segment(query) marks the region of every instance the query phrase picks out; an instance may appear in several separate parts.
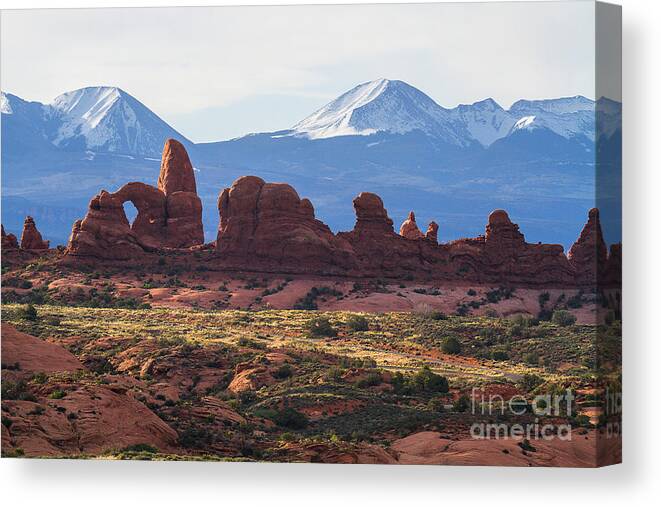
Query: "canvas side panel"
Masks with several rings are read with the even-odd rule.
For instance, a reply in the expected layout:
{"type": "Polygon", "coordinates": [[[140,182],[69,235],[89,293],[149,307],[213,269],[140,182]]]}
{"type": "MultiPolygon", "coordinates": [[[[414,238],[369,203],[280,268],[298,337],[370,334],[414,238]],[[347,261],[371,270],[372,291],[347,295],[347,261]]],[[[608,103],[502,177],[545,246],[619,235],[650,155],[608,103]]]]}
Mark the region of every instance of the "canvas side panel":
{"type": "Polygon", "coordinates": [[[596,42],[595,46],[596,68],[595,90],[596,110],[596,201],[600,216],[604,241],[608,250],[607,257],[597,256],[600,262],[597,271],[597,291],[601,300],[598,317],[600,324],[597,328],[597,354],[595,367],[599,386],[597,402],[601,407],[597,440],[597,467],[621,462],[622,458],[622,265],[622,48],[622,22],[620,6],[602,3],[596,3],[596,42]]]}

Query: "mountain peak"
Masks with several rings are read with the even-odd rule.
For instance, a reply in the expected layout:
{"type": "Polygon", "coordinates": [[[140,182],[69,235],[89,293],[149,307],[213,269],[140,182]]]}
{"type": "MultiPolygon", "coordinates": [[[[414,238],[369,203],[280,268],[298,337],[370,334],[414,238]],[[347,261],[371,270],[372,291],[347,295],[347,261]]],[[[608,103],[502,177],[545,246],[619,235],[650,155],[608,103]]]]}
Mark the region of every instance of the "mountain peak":
{"type": "Polygon", "coordinates": [[[53,144],[60,147],[77,149],[83,147],[90,150],[149,156],[158,156],[165,140],[171,137],[187,142],[187,140],[163,121],[143,104],[119,87],[111,86],[90,86],[67,92],[57,97],[47,106],[50,116],[58,122],[57,130],[49,136],[53,144]]]}
{"type": "Polygon", "coordinates": [[[347,135],[365,135],[375,132],[374,128],[368,131],[358,131],[352,124],[352,118],[354,111],[366,105],[380,95],[387,87],[390,81],[386,79],[379,79],[373,81],[362,83],[343,94],[297,124],[292,129],[298,133],[305,134],[310,138],[314,139],[347,135]]]}
{"type": "Polygon", "coordinates": [[[82,124],[89,128],[93,129],[101,122],[115,102],[119,100],[123,93],[118,87],[97,86],[95,87],[87,87],[68,92],[56,97],[50,105],[63,115],[72,119],[73,127],[75,128],[82,124]]]}
{"type": "MultiPolygon", "coordinates": [[[[475,102],[468,107],[476,108],[477,109],[490,111],[503,110],[503,109],[494,99],[489,97],[480,101],[475,102]]],[[[458,106],[461,107],[463,106],[458,106]]]]}
{"type": "Polygon", "coordinates": [[[297,124],[292,129],[294,134],[312,139],[320,139],[339,136],[354,135],[369,135],[378,132],[401,134],[417,131],[439,138],[453,145],[465,146],[471,143],[466,132],[460,126],[454,125],[448,110],[444,109],[423,92],[403,81],[383,78],[363,83],[346,92],[297,124]]]}
{"type": "Polygon", "coordinates": [[[510,113],[529,112],[535,110],[555,114],[563,114],[574,113],[582,111],[594,111],[595,102],[581,95],[577,95],[570,97],[564,97],[553,99],[529,100],[520,100],[514,103],[509,110],[510,113]]]}

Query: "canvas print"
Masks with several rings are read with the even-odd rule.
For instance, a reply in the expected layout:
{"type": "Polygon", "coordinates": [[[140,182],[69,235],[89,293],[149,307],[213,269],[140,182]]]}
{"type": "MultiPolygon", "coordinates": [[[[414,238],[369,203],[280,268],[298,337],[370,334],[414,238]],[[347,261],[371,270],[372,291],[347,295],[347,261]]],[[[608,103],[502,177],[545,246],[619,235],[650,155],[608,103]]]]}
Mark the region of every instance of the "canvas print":
{"type": "Polygon", "coordinates": [[[546,2],[118,9],[11,10],[1,12],[2,326],[2,457],[456,465],[594,467],[621,462],[621,8],[595,2],[546,2]]]}

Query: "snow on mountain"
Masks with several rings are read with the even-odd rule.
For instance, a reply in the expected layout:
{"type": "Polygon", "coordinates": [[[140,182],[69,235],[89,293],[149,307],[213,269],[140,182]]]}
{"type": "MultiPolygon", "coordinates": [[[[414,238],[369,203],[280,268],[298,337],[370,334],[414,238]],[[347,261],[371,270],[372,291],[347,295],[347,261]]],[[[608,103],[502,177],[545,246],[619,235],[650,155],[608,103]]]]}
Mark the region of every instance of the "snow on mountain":
{"type": "Polygon", "coordinates": [[[531,111],[535,110],[559,115],[581,111],[594,111],[594,101],[582,96],[578,95],[573,97],[567,97],[554,99],[532,100],[520,100],[514,103],[509,110],[513,115],[523,111],[531,111]]]}
{"type": "Polygon", "coordinates": [[[536,128],[540,126],[539,122],[535,123],[536,115],[526,116],[518,120],[511,129],[510,133],[517,130],[529,129],[530,130],[536,128]]]}
{"type": "Polygon", "coordinates": [[[306,135],[311,139],[316,139],[346,135],[368,135],[377,131],[374,127],[363,130],[356,129],[351,123],[353,112],[376,98],[383,90],[387,84],[386,80],[382,79],[360,85],[347,92],[295,125],[292,130],[306,135]]]}
{"type": "Polygon", "coordinates": [[[1,93],[0,106],[3,118],[3,133],[17,138],[10,144],[2,143],[9,149],[25,145],[27,133],[36,141],[68,150],[109,152],[130,155],[159,157],[166,138],[176,138],[190,146],[189,141],[137,100],[119,88],[102,86],[84,88],[62,94],[48,104],[29,102],[11,94],[1,93]]]}
{"type": "Polygon", "coordinates": [[[5,114],[12,114],[12,109],[8,99],[5,93],[1,91],[0,96],[0,113],[5,114]]]}
{"type": "Polygon", "coordinates": [[[519,125],[519,129],[524,127],[528,129],[537,128],[546,128],[567,139],[579,136],[584,136],[591,140],[595,139],[595,102],[582,96],[576,96],[555,99],[537,100],[520,100],[514,103],[508,112],[515,118],[534,117],[533,121],[525,125],[519,125]]]}
{"type": "MultiPolygon", "coordinates": [[[[455,147],[465,148],[480,145],[486,149],[495,142],[521,130],[532,131],[546,129],[567,139],[576,139],[580,142],[595,140],[595,123],[600,122],[601,133],[611,136],[620,123],[621,105],[616,102],[602,102],[603,107],[596,106],[594,101],[582,96],[540,100],[518,100],[507,111],[491,98],[470,104],[463,104],[451,109],[444,108],[420,90],[402,81],[379,79],[358,85],[296,124],[290,131],[279,132],[273,139],[293,136],[313,140],[345,136],[367,136],[380,132],[399,134],[418,132],[455,147]]],[[[43,143],[70,151],[106,152],[145,157],[159,157],[164,141],[169,137],[177,138],[190,148],[194,145],[132,96],[117,87],[100,86],[83,88],[62,94],[49,104],[25,101],[13,95],[2,93],[0,105],[3,117],[3,135],[13,136],[13,145],[27,146],[30,142],[39,143],[44,149],[43,143]]]]}
{"type": "Polygon", "coordinates": [[[292,127],[293,134],[311,139],[319,139],[350,135],[368,135],[378,132],[386,132],[402,134],[417,130],[457,146],[469,146],[473,140],[463,124],[421,91],[401,81],[384,79],[361,84],[342,95],[292,127]]]}
{"type": "Polygon", "coordinates": [[[468,131],[472,137],[485,147],[490,145],[495,141],[507,135],[516,121],[513,117],[491,98],[490,98],[470,105],[460,105],[451,111],[454,116],[464,122],[468,131]]]}
{"type": "MultiPolygon", "coordinates": [[[[88,141],[88,147],[103,145],[109,133],[95,130],[112,109],[113,105],[122,97],[119,88],[107,87],[96,87],[94,88],[85,88],[62,94],[51,103],[51,107],[61,115],[62,124],[58,130],[54,142],[59,145],[65,140],[77,135],[84,135],[88,141]]],[[[135,125],[135,115],[129,110],[129,123],[126,127],[135,125]]]]}
{"type": "Polygon", "coordinates": [[[84,145],[85,149],[146,156],[154,156],[159,154],[166,139],[172,137],[187,141],[184,137],[172,128],[141,103],[119,88],[102,86],[84,88],[60,95],[49,105],[54,117],[61,122],[52,137],[52,141],[55,145],[64,147],[84,145]]]}
{"type": "Polygon", "coordinates": [[[358,85],[292,127],[293,135],[314,139],[320,139],[351,135],[365,136],[379,132],[403,134],[417,130],[456,146],[465,147],[475,143],[486,147],[518,130],[547,129],[567,139],[584,136],[591,140],[595,138],[595,102],[582,96],[542,100],[519,100],[507,111],[491,98],[470,104],[463,104],[451,109],[443,108],[421,91],[401,81],[381,79],[358,85]]]}

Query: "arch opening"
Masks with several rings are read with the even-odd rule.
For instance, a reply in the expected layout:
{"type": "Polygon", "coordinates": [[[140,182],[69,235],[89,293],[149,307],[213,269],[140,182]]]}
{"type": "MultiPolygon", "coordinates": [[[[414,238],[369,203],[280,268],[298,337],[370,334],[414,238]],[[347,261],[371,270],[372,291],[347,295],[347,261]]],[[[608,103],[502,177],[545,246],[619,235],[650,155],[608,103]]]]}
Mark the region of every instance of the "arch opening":
{"type": "Polygon", "coordinates": [[[138,214],[138,210],[134,204],[129,199],[123,203],[124,212],[131,228],[132,228],[135,220],[138,214]]]}

